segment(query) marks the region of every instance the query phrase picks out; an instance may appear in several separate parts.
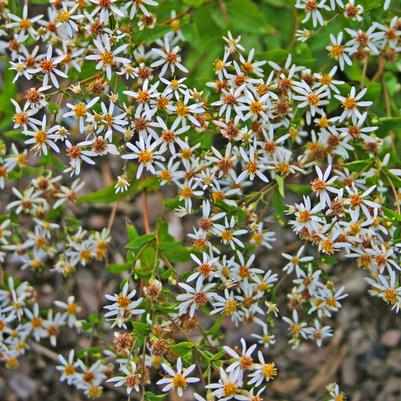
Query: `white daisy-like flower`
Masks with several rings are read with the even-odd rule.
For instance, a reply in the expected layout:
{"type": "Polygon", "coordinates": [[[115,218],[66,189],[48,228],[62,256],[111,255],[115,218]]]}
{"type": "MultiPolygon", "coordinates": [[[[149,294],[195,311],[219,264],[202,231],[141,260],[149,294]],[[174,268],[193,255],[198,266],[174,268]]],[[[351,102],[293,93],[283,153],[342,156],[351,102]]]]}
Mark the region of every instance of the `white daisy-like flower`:
{"type": "Polygon", "coordinates": [[[129,15],[130,19],[134,19],[138,12],[138,11],[142,12],[145,16],[149,16],[150,14],[146,7],[147,6],[157,6],[158,4],[159,3],[153,0],[141,0],[139,1],[128,1],[126,5],[123,7],[126,12],[131,8],[129,15]]]}
{"type": "Polygon", "coordinates": [[[82,102],[74,104],[68,103],[65,105],[72,110],[65,113],[64,112],[63,118],[66,118],[71,116],[78,120],[79,124],[80,132],[82,133],[84,132],[85,124],[89,112],[92,107],[97,103],[100,98],[99,97],[95,97],[88,102],[89,103],[82,102]]]}
{"type": "Polygon", "coordinates": [[[91,60],[97,61],[96,68],[98,70],[105,70],[106,72],[107,79],[111,80],[113,67],[114,69],[118,63],[125,64],[129,63],[132,61],[125,57],[117,56],[121,53],[125,51],[129,44],[123,44],[112,51],[110,40],[108,36],[102,36],[101,39],[94,39],[93,43],[95,44],[97,50],[96,54],[86,56],[86,59],[91,60]]]}
{"type": "Polygon", "coordinates": [[[52,45],[49,45],[47,49],[46,56],[42,57],[37,68],[29,69],[28,72],[32,74],[40,73],[43,74],[43,86],[46,87],[50,82],[55,88],[59,88],[58,77],[67,78],[69,77],[66,74],[56,67],[57,65],[65,59],[66,55],[63,55],[55,57],[52,56],[53,50],[52,45]]]}
{"type": "Polygon", "coordinates": [[[277,374],[277,370],[276,366],[274,362],[266,362],[262,352],[258,350],[258,357],[259,363],[255,363],[255,371],[249,375],[250,379],[248,382],[249,385],[259,386],[264,382],[268,382],[274,379],[277,374]]]}
{"type": "Polygon", "coordinates": [[[131,143],[127,143],[126,145],[132,152],[122,156],[123,159],[131,160],[133,159],[137,160],[139,166],[136,174],[136,178],[140,178],[143,172],[143,168],[155,175],[156,173],[154,166],[155,161],[159,160],[162,161],[166,159],[161,155],[161,151],[155,149],[161,144],[161,139],[152,141],[152,137],[148,136],[145,140],[141,135],[135,145],[131,143]]]}
{"type": "Polygon", "coordinates": [[[183,294],[179,294],[177,297],[177,301],[179,301],[178,311],[179,315],[183,315],[189,311],[189,316],[192,317],[194,316],[196,310],[205,305],[214,297],[215,293],[210,291],[217,284],[213,283],[204,285],[202,277],[199,277],[195,285],[195,288],[185,283],[179,283],[178,286],[187,291],[183,294]]]}
{"type": "Polygon", "coordinates": [[[115,4],[118,0],[106,0],[108,1],[100,0],[89,0],[96,5],[96,6],[92,13],[91,14],[92,17],[98,14],[99,12],[99,21],[104,24],[107,24],[109,21],[109,17],[114,14],[117,17],[123,18],[125,15],[123,11],[118,8],[115,4]]]}
{"type": "Polygon", "coordinates": [[[158,76],[163,77],[169,68],[172,75],[174,75],[176,68],[183,72],[187,74],[188,70],[181,62],[181,57],[179,53],[180,49],[178,45],[171,48],[168,38],[165,38],[162,49],[156,48],[152,49],[152,54],[158,59],[151,64],[151,68],[162,67],[158,76]]]}
{"type": "Polygon", "coordinates": [[[58,131],[59,127],[54,125],[51,129],[47,129],[47,117],[44,113],[40,127],[33,131],[27,131],[23,133],[27,136],[32,137],[24,142],[27,144],[33,144],[32,149],[37,153],[42,153],[46,155],[48,154],[48,149],[49,147],[58,154],[60,151],[59,147],[56,145],[55,141],[57,138],[56,132],[58,131]]]}
{"type": "Polygon", "coordinates": [[[370,106],[374,103],[371,101],[363,101],[361,100],[365,95],[367,91],[367,88],[362,89],[357,95],[356,92],[356,87],[352,86],[350,92],[346,97],[339,95],[335,95],[335,98],[341,102],[344,109],[342,113],[339,117],[339,122],[343,121],[348,118],[351,118],[354,124],[358,119],[362,118],[362,114],[358,108],[365,108],[370,106]]]}
{"type": "Polygon", "coordinates": [[[241,353],[239,353],[234,349],[228,346],[223,346],[223,348],[230,357],[234,359],[227,368],[226,371],[229,372],[236,370],[238,370],[242,373],[240,375],[241,379],[244,371],[251,370],[253,367],[253,361],[252,354],[258,345],[254,344],[248,348],[245,339],[241,338],[240,342],[242,347],[241,349],[241,353]]]}
{"type": "Polygon", "coordinates": [[[109,311],[105,313],[105,317],[114,320],[114,325],[116,324],[120,327],[124,327],[124,322],[132,316],[135,315],[140,315],[146,310],[137,308],[143,301],[142,297],[134,301],[133,299],[136,295],[136,291],[135,289],[129,292],[129,285],[127,281],[119,294],[110,295],[108,294],[105,295],[106,299],[113,302],[111,305],[107,305],[103,307],[109,311]]]}
{"type": "Polygon", "coordinates": [[[340,32],[336,38],[333,34],[330,34],[330,39],[331,43],[325,48],[328,50],[331,57],[338,62],[342,71],[345,69],[345,65],[352,65],[352,61],[347,52],[349,52],[342,43],[343,37],[343,32],[340,32]]]}
{"type": "Polygon", "coordinates": [[[311,261],[315,258],[311,256],[302,256],[303,252],[304,252],[305,246],[303,245],[298,251],[295,256],[290,255],[286,253],[282,253],[282,256],[289,261],[283,268],[283,271],[287,272],[287,274],[291,274],[294,268],[298,277],[300,275],[302,270],[300,266],[302,263],[306,263],[311,261]]]}
{"type": "Polygon", "coordinates": [[[236,237],[249,233],[246,229],[241,229],[237,230],[235,229],[236,223],[235,217],[233,215],[230,220],[230,222],[226,216],[225,219],[224,224],[215,224],[214,227],[213,232],[220,237],[222,242],[227,245],[230,245],[233,250],[238,246],[242,248],[244,247],[243,242],[236,237]]]}
{"type": "Polygon", "coordinates": [[[61,355],[58,355],[58,359],[61,364],[55,367],[57,370],[62,373],[60,379],[63,383],[65,380],[69,386],[77,379],[79,375],[77,370],[78,366],[78,361],[74,361],[74,350],[71,350],[68,355],[68,359],[67,359],[61,355]]]}
{"type": "Polygon", "coordinates": [[[179,397],[183,397],[183,390],[190,384],[196,383],[201,380],[197,377],[188,377],[194,370],[196,366],[195,363],[187,368],[183,368],[182,363],[182,359],[179,357],[176,364],[176,370],[172,369],[169,365],[165,364],[161,364],[164,370],[170,377],[161,379],[155,384],[164,386],[162,390],[164,392],[168,392],[173,389],[176,390],[179,397]]]}
{"type": "Polygon", "coordinates": [[[114,383],[115,387],[119,387],[124,386],[126,387],[127,394],[130,395],[133,390],[137,391],[135,392],[140,392],[141,375],[137,373],[137,366],[134,361],[130,361],[126,366],[120,364],[119,370],[125,375],[121,376],[116,376],[111,378],[106,381],[110,383],[114,383]]]}
{"type": "Polygon", "coordinates": [[[324,21],[323,17],[321,13],[322,10],[330,11],[330,7],[325,4],[327,0],[316,1],[304,0],[297,0],[297,3],[295,5],[296,8],[305,10],[306,15],[302,22],[305,23],[311,19],[312,19],[313,28],[319,25],[324,26],[324,21]]]}

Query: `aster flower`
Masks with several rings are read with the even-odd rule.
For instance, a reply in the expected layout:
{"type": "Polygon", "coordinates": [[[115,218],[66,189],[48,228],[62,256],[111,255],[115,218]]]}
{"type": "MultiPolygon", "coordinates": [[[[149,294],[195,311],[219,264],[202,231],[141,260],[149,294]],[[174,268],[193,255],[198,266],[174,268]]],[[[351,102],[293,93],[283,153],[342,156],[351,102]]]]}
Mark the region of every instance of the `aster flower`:
{"type": "Polygon", "coordinates": [[[34,74],[40,73],[43,74],[43,86],[45,87],[51,83],[55,88],[59,88],[58,77],[67,78],[67,75],[59,69],[58,70],[57,65],[65,59],[65,55],[54,57],[52,56],[53,52],[53,47],[49,44],[46,54],[40,59],[38,68],[33,68],[28,70],[29,73],[34,74]]]}
{"type": "Polygon", "coordinates": [[[177,359],[176,370],[172,369],[169,365],[165,364],[161,364],[164,370],[170,377],[161,379],[155,384],[164,386],[163,389],[164,392],[168,392],[172,389],[176,390],[179,397],[183,397],[183,391],[189,384],[196,383],[200,381],[200,379],[196,377],[192,377],[188,376],[194,371],[196,364],[192,365],[187,368],[183,368],[182,361],[180,357],[177,359]]]}
{"type": "Polygon", "coordinates": [[[106,294],[106,299],[113,302],[111,305],[106,305],[104,308],[109,311],[105,313],[105,317],[114,320],[113,327],[116,323],[118,327],[124,327],[124,322],[132,316],[137,315],[141,315],[145,310],[136,308],[142,303],[143,298],[140,298],[134,301],[133,299],[136,294],[136,289],[133,290],[128,293],[129,289],[129,285],[127,281],[120,293],[112,295],[106,294]]]}
{"type": "Polygon", "coordinates": [[[128,396],[134,390],[137,392],[141,391],[139,387],[141,378],[137,371],[137,367],[135,362],[131,361],[125,366],[121,364],[119,369],[123,374],[123,376],[116,376],[111,378],[106,381],[112,383],[117,387],[125,386],[128,396]]]}
{"type": "Polygon", "coordinates": [[[112,71],[115,67],[117,63],[125,64],[130,63],[130,59],[118,55],[124,51],[128,45],[126,44],[121,45],[112,51],[110,40],[106,35],[100,39],[94,39],[93,43],[96,47],[96,54],[86,56],[86,59],[91,60],[97,61],[96,67],[97,71],[101,69],[106,71],[106,77],[110,80],[112,75],[112,71]]]}
{"type": "Polygon", "coordinates": [[[138,142],[134,145],[130,143],[127,143],[127,147],[133,152],[122,156],[123,159],[131,160],[132,159],[137,159],[139,166],[136,174],[136,178],[141,177],[144,168],[145,169],[153,174],[157,174],[153,165],[155,161],[159,160],[163,161],[164,157],[161,155],[161,151],[156,149],[160,144],[160,139],[152,142],[152,138],[150,136],[146,138],[146,142],[141,135],[138,142]]]}

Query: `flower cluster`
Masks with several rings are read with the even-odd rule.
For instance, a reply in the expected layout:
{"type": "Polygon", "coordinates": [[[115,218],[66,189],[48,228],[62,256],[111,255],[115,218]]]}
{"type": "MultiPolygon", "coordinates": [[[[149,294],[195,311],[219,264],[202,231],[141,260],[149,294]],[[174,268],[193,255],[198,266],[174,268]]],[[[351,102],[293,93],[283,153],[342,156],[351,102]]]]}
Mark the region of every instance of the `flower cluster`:
{"type": "MultiPolygon", "coordinates": [[[[238,400],[261,401],[279,369],[267,354],[278,338],[277,325],[284,321],[292,349],[309,340],[320,346],[333,335],[332,316],[340,310],[348,292],[335,275],[333,265],[346,262],[364,270],[371,294],[382,299],[397,313],[401,306],[399,237],[401,170],[397,168],[393,131],[386,136],[385,123],[392,124],[389,91],[384,92],[387,116],[378,115],[372,95],[388,64],[392,65],[401,51],[401,18],[389,16],[365,29],[363,7],[353,1],[297,0],[295,7],[305,13],[302,23],[311,23],[317,31],[297,30],[293,46],[313,39],[323,31],[326,17],[351,19],[352,25],[332,35],[324,47],[331,57],[324,69],[309,68],[294,54],[265,57],[252,47],[249,52],[240,37],[228,32],[223,38],[224,50],[212,66],[214,78],[198,84],[186,59],[187,41],[180,22],[189,17],[195,6],[178,14],[172,10],[169,19],[158,25],[156,0],[119,1],[115,0],[66,1],[54,0],[41,14],[27,3],[15,14],[1,1],[0,51],[7,56],[13,82],[22,92],[12,99],[12,131],[7,131],[0,149],[0,187],[8,198],[0,222],[0,262],[7,274],[0,291],[0,359],[11,369],[30,346],[48,339],[54,348],[62,326],[87,334],[97,343],[94,352],[71,350],[67,357],[58,356],[60,379],[94,399],[101,396],[105,387],[123,387],[129,397],[137,392],[143,400],[159,399],[157,393],[175,391],[179,397],[188,392],[197,400],[238,400]],[[124,273],[124,280],[113,295],[105,294],[104,315],[80,320],[81,309],[73,294],[66,297],[66,302],[54,301],[55,308],[41,308],[32,284],[24,281],[27,274],[61,273],[67,278],[78,268],[93,263],[108,265],[110,272],[124,273]],[[113,223],[121,201],[137,194],[143,198],[142,221],[146,233],[139,234],[140,223],[127,221],[127,255],[125,263],[108,263],[113,223]],[[107,228],[97,232],[84,230],[75,203],[96,199],[114,204],[107,228]],[[88,172],[106,167],[113,177],[110,186],[80,199],[88,172]],[[163,195],[166,213],[153,224],[149,219],[147,193],[157,190],[163,195]],[[249,338],[240,338],[241,348],[228,346],[221,332],[222,326],[248,330],[249,338]],[[180,241],[169,233],[166,215],[182,219],[186,231],[180,241]],[[154,40],[136,39],[157,26],[161,32],[154,40]],[[278,249],[280,255],[273,260],[265,256],[278,249]],[[370,75],[369,63],[377,63],[377,71],[370,75]],[[288,229],[287,245],[281,231],[288,229]]],[[[327,388],[331,400],[344,400],[344,395],[334,383],[327,388]]]]}

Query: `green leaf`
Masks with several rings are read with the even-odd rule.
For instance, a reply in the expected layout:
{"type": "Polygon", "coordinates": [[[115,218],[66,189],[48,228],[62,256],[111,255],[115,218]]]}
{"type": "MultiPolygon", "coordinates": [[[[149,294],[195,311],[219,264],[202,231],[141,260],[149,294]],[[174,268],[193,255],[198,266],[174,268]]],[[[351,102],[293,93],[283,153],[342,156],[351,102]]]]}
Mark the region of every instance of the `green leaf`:
{"type": "Polygon", "coordinates": [[[125,247],[126,248],[133,250],[137,250],[141,248],[146,244],[155,239],[155,237],[153,233],[149,233],[138,237],[129,242],[125,247]]]}
{"type": "Polygon", "coordinates": [[[132,321],[131,324],[132,324],[134,333],[138,336],[145,336],[149,334],[151,330],[150,329],[149,325],[143,322],[137,321],[132,321]]]}
{"type": "Polygon", "coordinates": [[[358,172],[364,168],[371,163],[372,163],[373,160],[371,159],[365,159],[363,160],[358,160],[346,163],[344,163],[344,167],[348,168],[351,172],[358,172]]]}
{"type": "Polygon", "coordinates": [[[149,279],[152,274],[155,268],[157,268],[158,257],[155,246],[147,245],[142,251],[139,258],[140,262],[141,262],[139,267],[134,270],[141,278],[149,279]]]}
{"type": "Polygon", "coordinates": [[[284,186],[284,178],[277,174],[275,176],[275,180],[278,184],[278,187],[279,193],[283,199],[285,197],[284,186]]]}
{"type": "Polygon", "coordinates": [[[158,247],[163,253],[166,257],[171,263],[184,262],[190,260],[191,249],[184,246],[178,241],[172,242],[159,242],[158,247]]]}
{"type": "Polygon", "coordinates": [[[274,193],[272,197],[272,203],[274,207],[276,214],[277,218],[278,217],[283,223],[285,219],[284,211],[285,213],[285,207],[283,203],[283,200],[281,196],[278,191],[274,191],[274,193]]]}
{"type": "Polygon", "coordinates": [[[385,216],[391,220],[394,221],[401,222],[401,214],[398,213],[384,206],[382,206],[383,211],[385,216]]]}
{"type": "Polygon", "coordinates": [[[235,32],[243,33],[244,32],[249,33],[276,34],[276,29],[268,23],[264,15],[254,1],[248,0],[229,0],[224,2],[227,11],[229,27],[235,32]]]}
{"type": "Polygon", "coordinates": [[[121,273],[121,272],[130,270],[132,268],[132,264],[130,263],[121,263],[119,264],[110,264],[107,266],[107,270],[112,273],[117,273],[115,274],[121,273]]]}
{"type": "Polygon", "coordinates": [[[379,124],[378,135],[381,137],[385,137],[388,132],[401,129],[401,117],[383,117],[379,119],[379,124]]]}
{"type": "Polygon", "coordinates": [[[145,400],[148,401],[161,401],[165,399],[168,394],[167,393],[161,394],[154,394],[153,392],[147,391],[145,393],[145,400]]]}
{"type": "Polygon", "coordinates": [[[170,349],[178,355],[181,356],[185,355],[189,350],[193,348],[194,344],[191,342],[182,342],[171,346],[171,348],[170,349]]]}
{"type": "Polygon", "coordinates": [[[287,184],[287,188],[292,191],[298,194],[303,195],[309,195],[312,191],[310,186],[309,185],[299,184],[287,184]]]}
{"type": "Polygon", "coordinates": [[[131,224],[127,224],[127,232],[129,241],[133,241],[139,237],[139,235],[135,227],[131,224]]]}
{"type": "Polygon", "coordinates": [[[225,350],[222,350],[212,356],[211,359],[212,360],[219,360],[226,354],[225,350]]]}

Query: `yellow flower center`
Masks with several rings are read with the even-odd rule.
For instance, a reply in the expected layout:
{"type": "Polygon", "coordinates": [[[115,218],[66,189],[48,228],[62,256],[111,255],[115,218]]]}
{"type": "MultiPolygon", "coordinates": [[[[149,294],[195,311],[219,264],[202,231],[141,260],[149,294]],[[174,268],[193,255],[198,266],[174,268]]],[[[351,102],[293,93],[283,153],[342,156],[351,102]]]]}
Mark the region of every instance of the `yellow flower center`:
{"type": "Polygon", "coordinates": [[[266,363],[268,364],[264,364],[262,369],[263,375],[267,381],[271,379],[275,376],[277,375],[277,370],[274,363],[266,363]]]}
{"type": "Polygon", "coordinates": [[[233,234],[231,230],[226,229],[221,233],[221,237],[223,241],[230,242],[231,242],[233,238],[233,234]]]}
{"type": "Polygon", "coordinates": [[[69,12],[64,10],[65,11],[62,11],[58,14],[56,19],[60,22],[63,23],[68,22],[70,18],[70,14],[69,12]]]}
{"type": "Polygon", "coordinates": [[[356,109],[357,103],[356,99],[352,97],[349,97],[345,99],[343,103],[343,107],[348,110],[356,109]]]}
{"type": "Polygon", "coordinates": [[[228,382],[224,384],[224,388],[223,389],[225,398],[226,397],[230,397],[236,395],[238,391],[237,387],[235,383],[228,382]]]}
{"type": "Polygon", "coordinates": [[[31,21],[28,19],[22,19],[19,23],[21,29],[26,30],[28,30],[31,26],[31,21]]]}
{"type": "Polygon", "coordinates": [[[86,116],[87,110],[86,105],[84,103],[80,103],[74,106],[74,112],[76,117],[81,118],[79,117],[84,117],[86,116]]]}
{"type": "Polygon", "coordinates": [[[181,388],[186,386],[187,384],[185,377],[181,374],[178,374],[174,376],[172,380],[172,383],[175,388],[181,388]]]}
{"type": "Polygon", "coordinates": [[[225,302],[224,313],[227,315],[232,315],[237,309],[237,301],[233,300],[229,300],[225,302]]]}
{"type": "Polygon", "coordinates": [[[139,155],[138,162],[141,164],[145,164],[149,163],[153,161],[153,153],[146,149],[142,150],[139,155]]]}
{"type": "Polygon", "coordinates": [[[47,138],[47,132],[43,131],[39,131],[37,132],[36,132],[34,137],[37,144],[41,145],[45,143],[47,138]]]}
{"type": "Polygon", "coordinates": [[[129,305],[130,301],[129,297],[126,295],[120,294],[117,299],[117,304],[120,308],[125,309],[129,305]]]}
{"type": "Polygon", "coordinates": [[[114,61],[114,56],[111,52],[105,51],[100,54],[101,59],[105,65],[112,65],[114,61]]]}
{"type": "Polygon", "coordinates": [[[184,103],[180,102],[179,102],[176,107],[176,112],[177,116],[182,117],[183,117],[187,116],[189,112],[188,108],[184,103]]]}

